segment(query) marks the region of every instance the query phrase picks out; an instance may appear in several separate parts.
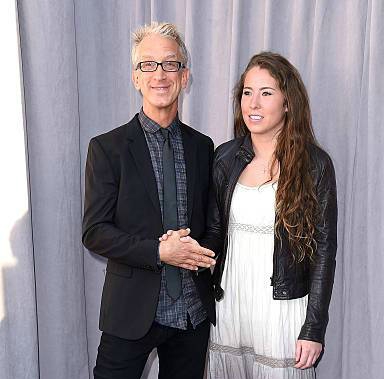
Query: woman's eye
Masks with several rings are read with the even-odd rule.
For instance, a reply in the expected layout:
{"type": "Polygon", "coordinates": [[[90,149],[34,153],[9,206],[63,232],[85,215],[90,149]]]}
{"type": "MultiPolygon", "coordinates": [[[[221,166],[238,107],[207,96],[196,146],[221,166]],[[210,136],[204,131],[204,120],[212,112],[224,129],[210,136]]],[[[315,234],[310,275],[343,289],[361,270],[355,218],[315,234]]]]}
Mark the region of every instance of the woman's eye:
{"type": "Polygon", "coordinates": [[[267,91],[263,91],[262,94],[262,96],[268,96],[272,95],[272,93],[267,91]]]}
{"type": "Polygon", "coordinates": [[[251,91],[247,90],[244,90],[246,91],[243,91],[243,96],[247,96],[251,95],[251,91]]]}

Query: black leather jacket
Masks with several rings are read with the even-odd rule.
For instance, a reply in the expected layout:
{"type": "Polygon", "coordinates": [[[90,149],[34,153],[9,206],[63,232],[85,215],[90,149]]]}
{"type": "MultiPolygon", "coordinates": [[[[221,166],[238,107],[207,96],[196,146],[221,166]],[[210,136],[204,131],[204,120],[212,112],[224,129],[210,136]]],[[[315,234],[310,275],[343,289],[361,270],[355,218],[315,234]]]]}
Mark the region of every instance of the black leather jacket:
{"type": "MultiPolygon", "coordinates": [[[[315,145],[309,145],[308,150],[310,154],[313,176],[320,213],[320,221],[316,227],[316,236],[317,248],[313,263],[306,258],[301,263],[294,263],[288,241],[286,232],[283,228],[280,230],[281,240],[275,236],[275,243],[273,259],[273,271],[270,278],[272,287],[271,294],[275,300],[283,300],[299,298],[309,294],[306,319],[298,338],[323,343],[328,319],[328,309],[334,280],[335,260],[337,245],[337,201],[335,176],[332,162],[328,154],[315,145]]],[[[224,292],[220,286],[226,256],[227,244],[227,232],[232,195],[236,184],[240,175],[246,166],[254,157],[250,134],[223,144],[216,149],[213,167],[213,179],[211,195],[211,204],[208,213],[208,231],[201,243],[216,252],[218,257],[213,276],[216,300],[220,301],[224,297],[224,292]]]]}

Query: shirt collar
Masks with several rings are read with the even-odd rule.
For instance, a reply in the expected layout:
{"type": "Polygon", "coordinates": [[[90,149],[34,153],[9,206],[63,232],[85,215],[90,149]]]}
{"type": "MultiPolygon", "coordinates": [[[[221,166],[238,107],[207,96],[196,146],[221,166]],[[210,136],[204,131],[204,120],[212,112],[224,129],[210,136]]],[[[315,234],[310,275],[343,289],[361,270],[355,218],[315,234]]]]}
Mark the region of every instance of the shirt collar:
{"type": "MultiPolygon", "coordinates": [[[[161,126],[157,123],[151,119],[144,113],[143,109],[142,107],[138,115],[140,123],[143,129],[147,132],[151,133],[155,133],[161,129],[161,126]]],[[[176,116],[169,126],[166,128],[170,131],[171,135],[175,135],[179,130],[179,121],[178,114],[176,114],[176,116]]]]}

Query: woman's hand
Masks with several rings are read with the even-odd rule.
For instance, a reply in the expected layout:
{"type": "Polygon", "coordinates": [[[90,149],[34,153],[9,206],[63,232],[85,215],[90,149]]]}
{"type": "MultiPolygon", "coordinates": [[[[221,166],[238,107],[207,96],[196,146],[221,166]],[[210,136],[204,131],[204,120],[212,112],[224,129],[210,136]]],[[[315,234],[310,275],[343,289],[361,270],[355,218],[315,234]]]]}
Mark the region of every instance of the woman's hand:
{"type": "Polygon", "coordinates": [[[297,364],[293,367],[300,369],[305,369],[313,366],[320,355],[322,348],[322,344],[317,342],[304,340],[298,340],[296,343],[296,352],[295,357],[297,364]]]}

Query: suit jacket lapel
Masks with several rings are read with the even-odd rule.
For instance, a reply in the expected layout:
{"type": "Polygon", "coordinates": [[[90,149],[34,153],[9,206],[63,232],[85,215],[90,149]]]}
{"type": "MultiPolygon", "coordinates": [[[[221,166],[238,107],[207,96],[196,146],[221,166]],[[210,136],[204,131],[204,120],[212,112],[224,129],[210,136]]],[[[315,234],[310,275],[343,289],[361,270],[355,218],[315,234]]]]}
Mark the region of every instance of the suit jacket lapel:
{"type": "Polygon", "coordinates": [[[137,171],[150,198],[153,205],[161,220],[161,213],[158,195],[157,185],[149,151],[145,136],[136,115],[135,117],[129,124],[127,135],[128,142],[128,146],[136,165],[137,171]]]}
{"type": "Polygon", "coordinates": [[[187,127],[184,124],[180,123],[180,125],[182,136],[184,152],[184,156],[186,168],[187,184],[187,203],[188,223],[191,224],[191,218],[193,206],[194,192],[195,183],[196,179],[196,170],[197,148],[194,140],[194,136],[189,132],[187,127]]]}

